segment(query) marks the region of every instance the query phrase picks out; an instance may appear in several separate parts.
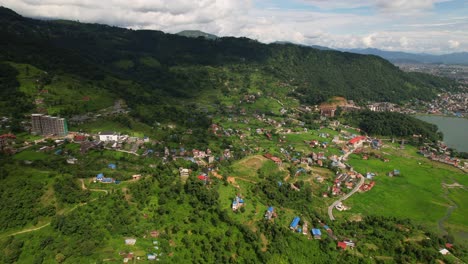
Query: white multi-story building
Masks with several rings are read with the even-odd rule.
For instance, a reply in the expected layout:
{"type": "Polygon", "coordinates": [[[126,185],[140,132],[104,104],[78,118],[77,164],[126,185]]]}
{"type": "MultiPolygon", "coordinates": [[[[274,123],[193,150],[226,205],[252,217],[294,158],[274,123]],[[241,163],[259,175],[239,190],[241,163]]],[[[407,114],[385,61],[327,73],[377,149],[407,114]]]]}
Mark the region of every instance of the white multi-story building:
{"type": "Polygon", "coordinates": [[[63,118],[55,117],[47,115],[39,114],[32,114],[31,118],[32,122],[32,133],[40,135],[47,135],[66,136],[68,133],[67,121],[63,118]]]}

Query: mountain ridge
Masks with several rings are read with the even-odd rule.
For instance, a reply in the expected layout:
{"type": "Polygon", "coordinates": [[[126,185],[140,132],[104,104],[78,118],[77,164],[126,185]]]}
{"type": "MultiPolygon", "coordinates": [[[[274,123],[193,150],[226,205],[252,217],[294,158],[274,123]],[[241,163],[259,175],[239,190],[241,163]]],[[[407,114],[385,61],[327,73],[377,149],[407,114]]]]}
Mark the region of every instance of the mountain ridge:
{"type": "MultiPolygon", "coordinates": [[[[169,101],[171,107],[182,98],[194,100],[208,92],[220,96],[220,90],[226,95],[238,89],[248,92],[256,75],[265,81],[257,91],[274,94],[280,91],[281,96],[292,96],[307,104],[318,104],[334,96],[341,96],[363,103],[367,101],[390,101],[396,103],[413,99],[428,100],[434,98],[439,91],[455,88],[455,83],[428,75],[404,73],[386,60],[378,57],[331,50],[322,50],[295,45],[265,44],[246,38],[222,37],[214,41],[203,38],[191,38],[150,30],[133,30],[97,24],[70,23],[64,20],[37,20],[14,15],[13,10],[0,10],[0,61],[6,61],[29,64],[48,72],[73,74],[90,81],[105,81],[118,78],[117,84],[109,85],[109,91],[127,100],[138,116],[149,123],[154,122],[156,117],[140,106],[166,113],[175,112],[163,109],[169,101]],[[155,106],[155,101],[161,105],[155,106]]],[[[185,105],[176,106],[185,110],[185,105]]]]}

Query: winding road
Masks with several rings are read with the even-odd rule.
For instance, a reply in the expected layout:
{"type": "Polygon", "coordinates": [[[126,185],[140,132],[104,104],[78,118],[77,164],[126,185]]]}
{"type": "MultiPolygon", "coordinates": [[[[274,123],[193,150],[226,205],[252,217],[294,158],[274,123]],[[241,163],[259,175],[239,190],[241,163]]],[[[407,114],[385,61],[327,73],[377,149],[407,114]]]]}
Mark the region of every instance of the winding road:
{"type": "Polygon", "coordinates": [[[343,201],[347,199],[359,190],[362,185],[364,184],[365,180],[365,179],[361,174],[360,179],[360,181],[353,190],[333,203],[328,207],[328,214],[331,221],[335,220],[334,216],[333,215],[333,208],[338,204],[343,201]]]}
{"type": "MultiPolygon", "coordinates": [[[[365,181],[365,177],[361,176],[363,175],[358,174],[358,177],[360,177],[360,180],[353,190],[333,203],[328,207],[328,213],[330,220],[334,221],[335,219],[333,215],[333,210],[337,204],[347,199],[359,190],[364,183],[365,181]]],[[[353,153],[355,149],[354,149],[350,151],[349,151],[339,158],[340,161],[343,161],[347,159],[349,155],[353,153]]]]}

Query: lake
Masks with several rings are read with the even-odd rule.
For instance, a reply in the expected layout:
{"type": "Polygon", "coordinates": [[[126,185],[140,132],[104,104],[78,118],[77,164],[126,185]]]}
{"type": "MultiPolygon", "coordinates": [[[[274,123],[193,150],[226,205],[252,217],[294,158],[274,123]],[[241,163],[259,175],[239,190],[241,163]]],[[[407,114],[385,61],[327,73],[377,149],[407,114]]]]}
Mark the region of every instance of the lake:
{"type": "Polygon", "coordinates": [[[448,146],[462,152],[468,152],[468,119],[463,118],[447,117],[442,116],[422,115],[416,115],[415,117],[421,120],[437,125],[439,129],[444,135],[444,143],[448,146]]]}

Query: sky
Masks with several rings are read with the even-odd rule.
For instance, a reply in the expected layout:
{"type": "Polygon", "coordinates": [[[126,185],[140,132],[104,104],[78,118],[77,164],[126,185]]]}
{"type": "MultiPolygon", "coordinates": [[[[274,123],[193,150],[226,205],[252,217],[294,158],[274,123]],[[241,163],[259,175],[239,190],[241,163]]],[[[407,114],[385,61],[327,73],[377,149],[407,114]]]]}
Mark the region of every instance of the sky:
{"type": "Polygon", "coordinates": [[[0,0],[0,5],[10,8],[23,16],[50,19],[65,19],[85,22],[106,24],[135,29],[148,29],[161,30],[168,33],[174,33],[184,30],[199,30],[219,36],[247,37],[266,43],[277,41],[287,41],[300,44],[325,46],[332,48],[376,48],[384,50],[439,54],[455,52],[468,51],[468,0],[290,0],[107,0],[0,0]]]}

